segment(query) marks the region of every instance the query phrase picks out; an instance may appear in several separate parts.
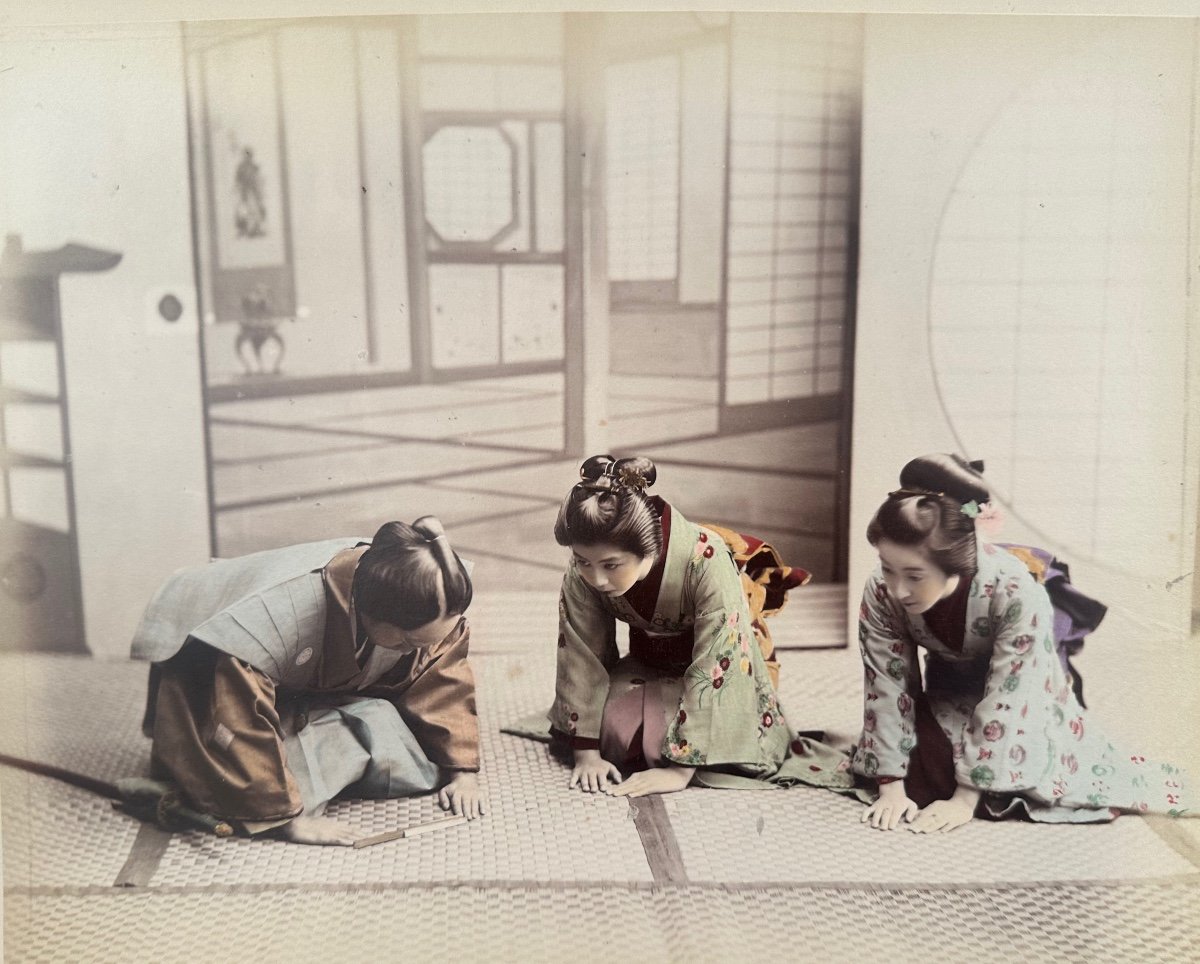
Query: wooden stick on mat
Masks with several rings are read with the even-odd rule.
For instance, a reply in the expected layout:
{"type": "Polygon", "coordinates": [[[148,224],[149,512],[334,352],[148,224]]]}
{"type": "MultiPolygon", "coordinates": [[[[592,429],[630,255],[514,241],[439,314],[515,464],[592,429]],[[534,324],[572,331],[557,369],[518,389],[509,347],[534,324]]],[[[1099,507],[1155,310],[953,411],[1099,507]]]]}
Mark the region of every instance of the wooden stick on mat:
{"type": "Polygon", "coordinates": [[[410,837],[462,824],[467,822],[467,818],[463,816],[451,816],[423,824],[383,833],[357,840],[353,843],[353,847],[357,849],[398,839],[410,837]]]}

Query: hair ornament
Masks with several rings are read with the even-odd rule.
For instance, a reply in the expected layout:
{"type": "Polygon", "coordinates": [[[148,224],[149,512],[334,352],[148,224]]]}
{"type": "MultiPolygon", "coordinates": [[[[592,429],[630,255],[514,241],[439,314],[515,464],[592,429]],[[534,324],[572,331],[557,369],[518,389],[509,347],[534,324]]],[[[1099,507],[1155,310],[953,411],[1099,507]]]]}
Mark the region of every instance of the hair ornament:
{"type": "Polygon", "coordinates": [[[983,503],[973,500],[964,504],[960,510],[963,514],[974,520],[977,529],[991,536],[998,534],[1002,528],[1005,520],[1005,515],[1002,508],[989,501],[983,503]]]}
{"type": "MultiPolygon", "coordinates": [[[[999,506],[990,501],[981,502],[973,499],[961,505],[960,512],[975,522],[977,529],[990,536],[998,534],[1002,528],[1005,520],[1004,512],[999,506]]],[[[889,493],[890,499],[902,499],[914,497],[945,497],[947,493],[915,487],[903,487],[889,493]]],[[[982,471],[982,461],[970,464],[977,471],[982,471]]]]}
{"type": "Polygon", "coordinates": [[[647,486],[647,481],[643,475],[631,466],[621,466],[618,471],[617,476],[617,484],[638,492],[643,492],[647,486]]]}
{"type": "Polygon", "coordinates": [[[593,490],[610,488],[616,482],[616,463],[611,455],[590,457],[580,467],[580,487],[593,490]]]}
{"type": "Polygon", "coordinates": [[[913,497],[940,497],[945,495],[945,493],[928,489],[908,487],[903,487],[889,493],[889,498],[896,499],[903,499],[913,497]]]}
{"type": "Polygon", "coordinates": [[[1000,533],[1005,521],[1005,513],[1001,507],[990,501],[980,506],[980,510],[975,519],[976,527],[991,537],[1000,533]]]}
{"type": "Polygon", "coordinates": [[[653,465],[648,473],[637,463],[647,461],[633,458],[614,459],[611,455],[589,457],[581,466],[579,487],[588,491],[631,491],[641,493],[654,482],[653,465]]]}

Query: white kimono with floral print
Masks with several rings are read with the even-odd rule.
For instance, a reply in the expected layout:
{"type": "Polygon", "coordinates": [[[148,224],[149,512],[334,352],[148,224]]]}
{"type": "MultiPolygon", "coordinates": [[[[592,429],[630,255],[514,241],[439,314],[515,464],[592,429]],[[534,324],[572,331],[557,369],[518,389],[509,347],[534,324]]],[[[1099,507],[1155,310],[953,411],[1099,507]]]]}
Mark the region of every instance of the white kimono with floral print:
{"type": "Polygon", "coordinates": [[[997,797],[987,797],[992,812],[1008,812],[1017,801],[1037,820],[1079,822],[1109,818],[1119,811],[1184,813],[1189,807],[1182,770],[1168,764],[1153,764],[1142,755],[1118,752],[1096,729],[1076,699],[1055,649],[1052,606],[1046,592],[1015,555],[980,541],[976,573],[969,591],[962,652],[951,650],[929,631],[921,614],[910,615],[889,593],[879,568],[868,578],[860,610],[859,638],[865,673],[864,729],[854,751],[853,770],[862,775],[904,777],[916,742],[914,696],[921,685],[916,648],[925,647],[928,659],[948,663],[939,678],[964,681],[960,687],[927,693],[934,716],[952,743],[958,784],[1013,798],[1007,806],[997,806],[997,797]]]}
{"type": "Polygon", "coordinates": [[[559,608],[560,623],[556,696],[548,719],[558,731],[591,740],[599,737],[611,671],[619,659],[614,626],[618,619],[651,634],[671,635],[693,629],[692,661],[684,675],[679,707],[667,729],[663,757],[682,765],[735,767],[756,775],[774,774],[787,754],[790,735],[752,628],[748,605],[736,566],[724,542],[715,533],[689,522],[672,506],[667,557],[653,617],[646,621],[621,597],[605,597],[591,588],[570,563],[564,576],[559,608]]]}

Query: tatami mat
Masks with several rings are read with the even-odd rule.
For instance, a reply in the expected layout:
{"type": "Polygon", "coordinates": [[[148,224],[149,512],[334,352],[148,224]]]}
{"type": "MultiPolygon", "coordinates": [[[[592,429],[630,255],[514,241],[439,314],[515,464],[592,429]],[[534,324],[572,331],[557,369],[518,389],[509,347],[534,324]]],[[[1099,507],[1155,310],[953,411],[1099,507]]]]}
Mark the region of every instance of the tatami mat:
{"type": "Polygon", "coordinates": [[[1174,883],[1117,887],[1089,885],[961,890],[910,890],[794,888],[741,889],[688,887],[646,888],[433,887],[205,891],[9,896],[7,906],[9,948],[20,945],[19,961],[131,964],[168,961],[221,964],[236,960],[283,964],[335,960],[349,964],[397,959],[414,964],[466,960],[494,963],[639,961],[687,964],[764,959],[837,964],[884,958],[899,964],[1009,964],[1013,961],[1135,962],[1139,964],[1192,961],[1198,937],[1195,910],[1199,890],[1193,885],[1174,883]]]}
{"type": "MultiPolygon", "coordinates": [[[[1198,935],[1200,820],[1163,823],[1127,817],[1102,826],[1055,826],[977,821],[949,836],[886,834],[861,826],[855,801],[817,790],[720,791],[695,788],[648,803],[567,790],[568,771],[541,744],[498,732],[503,724],[548,708],[554,684],[555,593],[486,594],[471,612],[489,814],[476,823],[357,851],[178,833],[157,850],[136,836],[140,825],[95,795],[1,767],[7,960],[19,961],[285,961],[476,958],[485,961],[611,960],[716,961],[769,956],[786,960],[853,961],[876,955],[884,945],[897,963],[1067,958],[1094,961],[1187,961],[1198,935]],[[132,853],[147,863],[143,887],[113,886],[132,853]]],[[[0,656],[0,749],[108,779],[145,772],[149,746],[139,731],[145,666],[61,656],[0,656]]],[[[853,737],[859,712],[860,668],[853,650],[783,651],[782,699],[793,728],[825,728],[835,744],[853,737]]],[[[367,834],[428,820],[440,812],[431,797],[403,800],[337,802],[329,813],[367,834]]],[[[797,595],[774,625],[778,643],[822,609],[797,595]]],[[[841,589],[823,593],[823,609],[844,608],[841,589]]]]}
{"type": "Polygon", "coordinates": [[[27,776],[0,767],[0,803],[3,807],[2,821],[3,879],[6,890],[42,886],[111,886],[130,855],[139,826],[137,821],[115,812],[109,802],[102,797],[40,777],[27,776]]]}
{"type": "Polygon", "coordinates": [[[772,794],[701,789],[663,799],[681,851],[689,880],[714,882],[921,885],[946,884],[977,886],[1005,883],[1123,880],[1197,874],[1197,867],[1173,851],[1140,819],[1121,819],[1109,824],[1037,828],[1015,821],[988,822],[977,820],[952,834],[931,836],[874,831],[858,823],[863,808],[855,801],[818,791],[797,788],[772,794]]]}
{"type": "Polygon", "coordinates": [[[11,654],[0,656],[0,752],[34,758],[109,781],[142,770],[149,758],[148,745],[140,735],[148,669],[146,664],[99,661],[72,656],[11,654]]]}

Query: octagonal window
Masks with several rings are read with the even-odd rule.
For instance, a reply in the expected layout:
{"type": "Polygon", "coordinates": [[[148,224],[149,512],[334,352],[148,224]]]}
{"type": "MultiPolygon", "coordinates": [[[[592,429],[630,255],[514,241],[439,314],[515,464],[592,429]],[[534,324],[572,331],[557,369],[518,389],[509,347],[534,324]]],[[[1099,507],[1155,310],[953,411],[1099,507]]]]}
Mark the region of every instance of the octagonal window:
{"type": "Polygon", "coordinates": [[[515,149],[508,137],[498,127],[481,125],[452,125],[439,128],[430,135],[423,147],[425,210],[428,226],[442,243],[493,244],[514,227],[516,222],[516,172],[515,149]]]}

